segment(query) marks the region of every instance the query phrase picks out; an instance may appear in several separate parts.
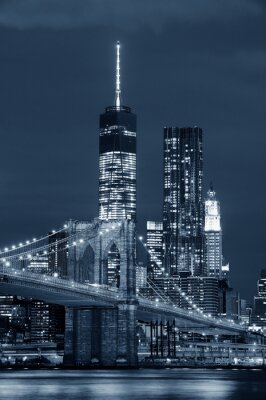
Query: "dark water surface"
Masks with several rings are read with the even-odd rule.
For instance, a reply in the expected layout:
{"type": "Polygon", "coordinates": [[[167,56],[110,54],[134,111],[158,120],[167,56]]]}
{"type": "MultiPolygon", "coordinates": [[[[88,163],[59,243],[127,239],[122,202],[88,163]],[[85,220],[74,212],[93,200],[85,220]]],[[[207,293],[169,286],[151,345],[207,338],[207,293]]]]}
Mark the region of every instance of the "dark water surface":
{"type": "Polygon", "coordinates": [[[84,371],[47,370],[4,371],[0,371],[0,398],[4,400],[56,400],[60,399],[69,400],[91,399],[100,400],[133,400],[137,399],[154,400],[168,399],[201,400],[223,400],[227,399],[242,400],[266,400],[266,371],[256,370],[208,370],[178,369],[146,370],[84,371]]]}

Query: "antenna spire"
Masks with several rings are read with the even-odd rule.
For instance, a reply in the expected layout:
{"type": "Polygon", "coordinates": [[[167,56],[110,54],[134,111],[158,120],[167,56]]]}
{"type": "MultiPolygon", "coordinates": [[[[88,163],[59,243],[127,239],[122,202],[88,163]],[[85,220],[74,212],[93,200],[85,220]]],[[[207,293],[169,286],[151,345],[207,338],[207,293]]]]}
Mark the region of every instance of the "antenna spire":
{"type": "Polygon", "coordinates": [[[121,95],[120,76],[120,43],[121,42],[117,41],[116,46],[116,90],[115,105],[117,109],[120,109],[121,103],[121,95]]]}

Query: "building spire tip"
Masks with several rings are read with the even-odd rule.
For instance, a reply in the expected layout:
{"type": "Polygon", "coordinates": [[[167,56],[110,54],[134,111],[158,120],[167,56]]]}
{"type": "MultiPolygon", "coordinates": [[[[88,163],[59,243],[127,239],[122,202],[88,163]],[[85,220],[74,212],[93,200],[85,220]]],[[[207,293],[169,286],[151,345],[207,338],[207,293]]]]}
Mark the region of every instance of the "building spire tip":
{"type": "Polygon", "coordinates": [[[115,105],[117,109],[120,109],[121,103],[121,91],[120,72],[120,43],[118,40],[116,43],[116,92],[115,101],[115,105]]]}

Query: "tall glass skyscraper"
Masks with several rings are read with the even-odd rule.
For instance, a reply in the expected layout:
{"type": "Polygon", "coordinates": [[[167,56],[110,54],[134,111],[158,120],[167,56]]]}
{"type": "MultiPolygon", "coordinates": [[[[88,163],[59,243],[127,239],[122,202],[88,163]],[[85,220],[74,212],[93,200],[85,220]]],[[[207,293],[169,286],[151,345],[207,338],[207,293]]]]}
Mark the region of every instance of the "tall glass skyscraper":
{"type": "Polygon", "coordinates": [[[100,132],[99,155],[99,218],[103,220],[112,220],[128,218],[136,221],[136,115],[132,113],[130,108],[121,105],[120,66],[120,42],[116,43],[116,90],[115,105],[106,108],[105,112],[100,115],[100,132]]]}
{"type": "Polygon", "coordinates": [[[205,224],[204,228],[206,240],[206,252],[207,272],[209,276],[213,276],[217,278],[222,278],[222,232],[220,220],[220,203],[216,198],[216,194],[211,184],[211,186],[207,193],[207,198],[205,202],[205,224]]]}
{"type": "Polygon", "coordinates": [[[147,266],[147,270],[148,276],[154,279],[159,276],[162,276],[163,272],[163,232],[163,226],[162,222],[152,221],[147,221],[147,249],[148,253],[147,266]]]}
{"type": "Polygon", "coordinates": [[[205,264],[203,221],[202,185],[203,171],[202,140],[202,129],[197,127],[191,128],[168,127],[164,129],[164,193],[163,216],[164,243],[165,253],[165,272],[171,275],[174,275],[184,271],[189,272],[194,276],[206,275],[205,264]]]}

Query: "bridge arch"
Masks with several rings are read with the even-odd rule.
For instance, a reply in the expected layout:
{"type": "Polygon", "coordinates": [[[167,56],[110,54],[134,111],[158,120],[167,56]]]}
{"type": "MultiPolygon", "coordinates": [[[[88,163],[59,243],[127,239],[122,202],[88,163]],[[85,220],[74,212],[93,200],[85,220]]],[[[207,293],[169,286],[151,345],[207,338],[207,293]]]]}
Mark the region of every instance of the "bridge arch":
{"type": "Polygon", "coordinates": [[[95,281],[94,271],[95,267],[95,253],[91,245],[89,244],[86,248],[82,256],[79,260],[79,272],[80,282],[84,282],[86,281],[90,283],[94,283],[95,281]]]}
{"type": "Polygon", "coordinates": [[[120,266],[121,262],[121,254],[119,248],[119,247],[115,241],[111,241],[105,249],[105,250],[103,254],[103,274],[102,272],[103,282],[101,283],[118,288],[120,287],[120,276],[121,270],[120,266]]]}

